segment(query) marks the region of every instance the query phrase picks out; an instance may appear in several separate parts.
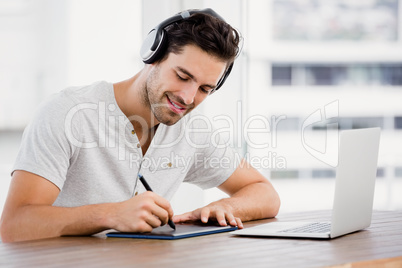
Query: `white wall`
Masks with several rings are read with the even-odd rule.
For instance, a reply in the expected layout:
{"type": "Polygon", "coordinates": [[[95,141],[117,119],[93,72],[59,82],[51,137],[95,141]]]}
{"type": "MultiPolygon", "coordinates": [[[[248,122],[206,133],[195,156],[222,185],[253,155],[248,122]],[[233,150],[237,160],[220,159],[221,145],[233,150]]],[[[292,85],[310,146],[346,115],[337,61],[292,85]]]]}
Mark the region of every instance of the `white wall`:
{"type": "Polygon", "coordinates": [[[68,86],[89,84],[99,80],[115,82],[129,78],[137,72],[142,64],[139,58],[139,49],[142,38],[141,33],[142,5],[140,0],[56,0],[37,0],[33,1],[17,0],[1,0],[0,5],[0,137],[0,213],[2,210],[10,180],[10,173],[18,151],[21,132],[26,126],[38,105],[46,98],[68,86]]]}

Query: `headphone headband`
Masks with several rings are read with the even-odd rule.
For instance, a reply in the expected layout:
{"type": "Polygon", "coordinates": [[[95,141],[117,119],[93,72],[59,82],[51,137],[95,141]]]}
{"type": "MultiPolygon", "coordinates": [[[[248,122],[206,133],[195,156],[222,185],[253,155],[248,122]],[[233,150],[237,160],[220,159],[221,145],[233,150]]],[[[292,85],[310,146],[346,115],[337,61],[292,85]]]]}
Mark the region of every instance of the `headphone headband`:
{"type": "MultiPolygon", "coordinates": [[[[170,25],[179,21],[185,20],[193,14],[200,13],[207,14],[219,19],[225,21],[220,15],[210,8],[205,8],[207,9],[195,10],[195,9],[183,11],[171,17],[166,19],[160,23],[149,32],[142,45],[140,50],[140,54],[144,63],[148,64],[152,63],[156,61],[161,57],[162,57],[166,50],[166,44],[167,40],[165,28],[170,25]]],[[[219,81],[215,89],[211,93],[219,89],[228,76],[233,66],[233,62],[228,67],[224,74],[219,81]]]]}

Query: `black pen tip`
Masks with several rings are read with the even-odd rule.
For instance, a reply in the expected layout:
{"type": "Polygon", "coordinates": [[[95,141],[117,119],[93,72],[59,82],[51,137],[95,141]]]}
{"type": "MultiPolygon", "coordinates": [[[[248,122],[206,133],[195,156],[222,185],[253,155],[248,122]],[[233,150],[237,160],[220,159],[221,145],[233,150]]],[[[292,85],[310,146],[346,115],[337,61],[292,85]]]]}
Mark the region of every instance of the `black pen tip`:
{"type": "Polygon", "coordinates": [[[172,220],[170,220],[169,219],[168,224],[172,229],[176,230],[176,227],[172,220]]]}

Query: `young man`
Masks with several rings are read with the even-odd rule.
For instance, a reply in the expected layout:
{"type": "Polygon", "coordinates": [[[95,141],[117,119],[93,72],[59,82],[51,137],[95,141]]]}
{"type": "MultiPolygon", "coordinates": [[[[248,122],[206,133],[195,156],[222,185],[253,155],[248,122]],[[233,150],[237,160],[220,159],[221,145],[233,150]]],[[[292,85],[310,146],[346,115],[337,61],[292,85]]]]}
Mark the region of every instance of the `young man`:
{"type": "Polygon", "coordinates": [[[167,36],[165,47],[155,53],[142,49],[145,67],[131,79],[114,84],[100,82],[80,88],[67,88],[43,105],[25,131],[20,151],[15,164],[9,191],[1,220],[1,239],[5,242],[69,235],[88,235],[109,229],[127,232],[144,232],[165,224],[170,220],[177,222],[200,220],[206,222],[213,220],[224,226],[228,224],[242,228],[242,221],[272,217],[276,216],[279,209],[279,197],[269,181],[245,162],[235,163],[235,153],[208,129],[208,122],[192,118],[189,113],[221,85],[229,73],[238,51],[239,33],[210,10],[183,13],[165,21],[149,34],[151,39],[160,39],[150,35],[162,33],[167,36]],[[182,215],[175,215],[168,201],[183,181],[193,183],[203,188],[217,187],[231,196],[182,215]],[[148,192],[137,179],[141,171],[155,192],[148,192]],[[228,159],[225,165],[213,165],[211,160],[228,159]]]}

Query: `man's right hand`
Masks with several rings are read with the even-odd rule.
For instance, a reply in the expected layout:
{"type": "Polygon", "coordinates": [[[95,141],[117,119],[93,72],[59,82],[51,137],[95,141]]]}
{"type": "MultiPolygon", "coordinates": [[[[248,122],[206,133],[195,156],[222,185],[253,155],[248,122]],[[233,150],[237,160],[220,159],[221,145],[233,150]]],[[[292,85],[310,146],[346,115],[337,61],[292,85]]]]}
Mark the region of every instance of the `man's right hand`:
{"type": "Polygon", "coordinates": [[[110,222],[109,224],[112,228],[122,232],[150,232],[154,228],[164,225],[173,217],[173,211],[170,204],[167,200],[153,192],[148,191],[131,198],[131,199],[121,202],[113,204],[114,209],[108,215],[110,222]]]}

